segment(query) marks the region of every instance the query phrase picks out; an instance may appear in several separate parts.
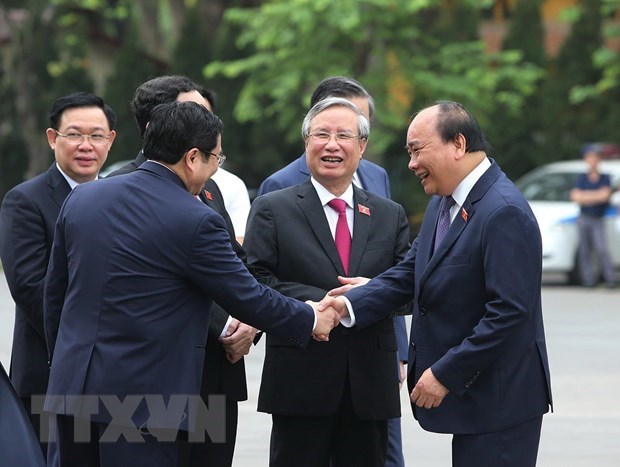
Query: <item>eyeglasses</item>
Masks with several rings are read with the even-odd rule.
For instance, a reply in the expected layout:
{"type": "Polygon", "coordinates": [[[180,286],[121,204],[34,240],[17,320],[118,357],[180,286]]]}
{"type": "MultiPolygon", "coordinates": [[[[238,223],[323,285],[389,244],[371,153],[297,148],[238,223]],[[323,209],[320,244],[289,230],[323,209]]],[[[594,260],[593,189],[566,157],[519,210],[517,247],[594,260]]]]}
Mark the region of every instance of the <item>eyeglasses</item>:
{"type": "Polygon", "coordinates": [[[319,132],[312,133],[307,136],[314,138],[318,141],[322,143],[327,143],[330,139],[333,134],[337,142],[342,143],[347,143],[352,141],[356,139],[360,139],[359,135],[351,134],[353,133],[343,132],[332,133],[328,132],[321,131],[319,132]]]}
{"type": "Polygon", "coordinates": [[[80,144],[84,139],[88,139],[92,145],[100,145],[105,144],[110,137],[110,134],[106,135],[98,133],[92,134],[69,133],[65,134],[58,131],[54,130],[57,135],[63,137],[69,142],[73,144],[80,144]]]}
{"type": "Polygon", "coordinates": [[[203,154],[207,155],[211,155],[217,158],[217,162],[219,167],[221,167],[226,160],[228,158],[223,153],[219,154],[219,155],[209,151],[200,150],[203,154]]]}

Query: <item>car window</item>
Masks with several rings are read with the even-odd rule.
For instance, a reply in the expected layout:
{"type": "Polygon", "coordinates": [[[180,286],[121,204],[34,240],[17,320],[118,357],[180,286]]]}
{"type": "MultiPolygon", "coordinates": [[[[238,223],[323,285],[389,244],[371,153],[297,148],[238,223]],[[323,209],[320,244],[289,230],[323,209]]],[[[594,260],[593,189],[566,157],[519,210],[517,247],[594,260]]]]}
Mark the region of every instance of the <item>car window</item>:
{"type": "Polygon", "coordinates": [[[570,192],[574,185],[577,175],[574,173],[544,173],[529,177],[520,181],[517,185],[528,201],[570,201],[570,192]]]}

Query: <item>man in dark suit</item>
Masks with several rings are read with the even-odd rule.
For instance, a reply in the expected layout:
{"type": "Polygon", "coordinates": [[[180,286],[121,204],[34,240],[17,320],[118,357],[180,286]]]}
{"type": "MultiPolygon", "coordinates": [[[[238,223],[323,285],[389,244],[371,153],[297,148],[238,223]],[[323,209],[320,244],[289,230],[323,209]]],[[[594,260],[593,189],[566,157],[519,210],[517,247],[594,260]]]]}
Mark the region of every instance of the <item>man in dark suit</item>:
{"type": "MultiPolygon", "coordinates": [[[[334,76],[323,79],[312,93],[310,107],[328,97],[342,97],[356,104],[371,122],[375,111],[374,100],[368,91],[355,79],[344,76],[334,76]]],[[[297,159],[265,179],[259,188],[257,196],[280,189],[300,184],[310,179],[310,173],[306,160],[305,152],[297,159]]],[[[382,167],[363,158],[353,176],[353,183],[357,186],[377,195],[390,198],[390,185],[388,175],[382,167]]],[[[400,417],[388,421],[388,451],[385,467],[404,467],[404,461],[400,417]]],[[[405,376],[405,367],[408,356],[408,343],[405,317],[395,315],[394,320],[398,346],[399,371],[397,376],[400,382],[404,382],[405,376]]]]}
{"type": "MultiPolygon", "coordinates": [[[[100,98],[90,93],[77,93],[59,98],[52,106],[49,113],[50,128],[46,130],[48,143],[54,152],[55,161],[47,171],[11,189],[4,198],[0,212],[0,255],[11,294],[16,306],[10,372],[11,380],[16,389],[33,424],[36,434],[40,435],[40,413],[32,413],[31,400],[32,395],[43,396],[46,392],[49,373],[48,360],[43,325],[43,289],[54,232],[54,228],[62,203],[73,188],[79,184],[96,179],[115,138],[116,115],[100,98]]],[[[46,453],[46,442],[40,446],[46,453]]]]}
{"type": "MultiPolygon", "coordinates": [[[[320,300],[327,291],[339,284],[338,277],[350,274],[372,276],[379,274],[402,259],[408,247],[409,229],[403,208],[394,202],[355,187],[352,179],[366,146],[369,130],[368,120],[356,105],[343,98],[329,98],[314,105],[304,120],[302,131],[312,178],[300,185],[266,194],[256,199],[251,209],[244,245],[248,255],[248,263],[260,279],[285,294],[303,300],[320,300]],[[347,257],[339,256],[338,241],[342,215],[348,218],[345,233],[349,243],[347,257]],[[329,205],[335,197],[344,204],[341,216],[329,205]]],[[[380,466],[385,464],[387,445],[387,420],[400,416],[396,353],[397,349],[393,320],[388,317],[359,333],[352,333],[341,327],[332,332],[329,343],[311,343],[303,353],[276,336],[268,334],[258,406],[259,411],[271,413],[273,421],[270,455],[270,466],[380,466]]]]}
{"type": "Polygon", "coordinates": [[[182,441],[200,427],[193,396],[200,392],[205,343],[211,304],[214,299],[252,325],[276,334],[299,347],[306,346],[312,332],[330,331],[338,322],[336,312],[316,313],[311,306],[283,296],[257,282],[234,253],[222,217],[195,198],[221,162],[221,120],[203,106],[192,102],[171,102],[154,108],[144,138],[144,151],[148,161],[133,173],[78,187],[67,198],[59,215],[45,288],[44,322],[51,367],[45,410],[57,414],[59,466],[88,465],[180,466],[188,445],[182,441]],[[119,402],[128,400],[135,405],[129,407],[119,402]],[[112,409],[121,405],[121,414],[112,409]],[[117,403],[110,405],[110,395],[117,403]]]}
{"type": "MultiPolygon", "coordinates": [[[[203,443],[191,443],[190,465],[198,467],[205,465],[216,467],[231,467],[236,439],[238,419],[238,402],[248,399],[243,355],[248,354],[256,332],[254,328],[233,318],[215,302],[212,308],[205,354],[201,395],[206,402],[211,394],[224,394],[226,398],[226,441],[214,443],[208,435],[203,443]]],[[[160,104],[176,101],[191,101],[200,104],[213,112],[215,104],[215,96],[185,76],[177,75],[168,75],[152,79],[140,85],[136,90],[130,106],[142,137],[143,137],[153,108],[160,104]]],[[[233,249],[243,262],[246,258],[246,253],[237,241],[233,225],[229,215],[225,208],[223,197],[218,186],[214,180],[208,179],[199,195],[200,200],[218,212],[224,219],[233,249]]],[[[135,160],[109,175],[109,177],[131,173],[147,160],[141,150],[135,160]]]]}
{"type": "MultiPolygon", "coordinates": [[[[414,414],[424,430],[453,434],[452,455],[454,467],[506,466],[511,467],[535,467],[543,415],[552,403],[549,371],[541,307],[541,274],[542,252],[539,228],[530,207],[520,192],[487,154],[488,144],[476,120],[459,103],[441,101],[415,115],[407,133],[407,146],[410,157],[409,167],[419,178],[426,193],[432,195],[418,237],[404,260],[363,287],[352,288],[343,297],[327,297],[321,304],[336,306],[343,315],[351,314],[357,327],[362,328],[382,317],[378,303],[389,309],[414,298],[408,380],[414,414]]],[[[335,296],[351,286],[332,292],[335,296]]]]}

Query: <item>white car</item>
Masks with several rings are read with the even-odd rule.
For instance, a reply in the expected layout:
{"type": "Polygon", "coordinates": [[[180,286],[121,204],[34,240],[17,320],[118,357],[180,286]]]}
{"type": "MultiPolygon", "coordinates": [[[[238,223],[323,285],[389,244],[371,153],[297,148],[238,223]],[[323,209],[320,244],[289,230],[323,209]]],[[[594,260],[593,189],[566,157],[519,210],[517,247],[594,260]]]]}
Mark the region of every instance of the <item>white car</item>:
{"type": "MultiPolygon", "coordinates": [[[[543,272],[565,273],[570,283],[580,284],[578,264],[578,252],[579,236],[576,222],[579,215],[579,206],[570,200],[570,193],[578,174],[587,172],[586,163],[582,160],[572,160],[547,164],[532,171],[516,181],[516,185],[522,192],[530,204],[540,226],[543,250],[543,272]]],[[[601,173],[609,173],[614,191],[606,216],[607,238],[612,260],[616,268],[620,268],[620,160],[603,160],[600,164],[601,173]]]]}

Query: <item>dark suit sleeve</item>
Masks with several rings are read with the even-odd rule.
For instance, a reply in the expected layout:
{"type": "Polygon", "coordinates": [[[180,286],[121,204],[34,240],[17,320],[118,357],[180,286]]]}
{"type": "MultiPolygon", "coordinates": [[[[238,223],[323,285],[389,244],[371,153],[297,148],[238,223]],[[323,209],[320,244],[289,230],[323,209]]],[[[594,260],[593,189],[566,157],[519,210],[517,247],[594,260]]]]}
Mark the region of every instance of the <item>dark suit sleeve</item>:
{"type": "Polygon", "coordinates": [[[49,265],[45,283],[43,307],[45,336],[48,350],[49,361],[51,361],[60,323],[61,316],[68,284],[68,269],[67,256],[63,224],[63,217],[64,209],[61,209],[55,231],[55,238],[51,252],[49,265]]]}
{"type": "Polygon", "coordinates": [[[191,247],[191,254],[187,268],[187,273],[194,283],[208,296],[228,310],[233,317],[256,328],[276,334],[299,346],[305,346],[309,341],[315,318],[315,314],[310,306],[295,300],[288,299],[275,291],[258,283],[245,266],[233,252],[222,218],[216,213],[211,211],[206,214],[195,232],[191,247]]]}
{"type": "Polygon", "coordinates": [[[394,310],[398,308],[407,306],[414,299],[415,283],[414,277],[415,269],[415,260],[417,251],[418,239],[416,238],[404,259],[399,263],[373,279],[364,286],[355,288],[345,294],[350,301],[356,318],[356,325],[362,328],[370,325],[384,318],[388,313],[384,310],[394,310]]]}
{"type": "MultiPolygon", "coordinates": [[[[320,301],[326,294],[327,290],[305,284],[295,282],[279,281],[277,274],[279,259],[279,249],[274,216],[271,204],[264,198],[259,198],[254,201],[250,211],[244,243],[248,256],[248,263],[255,277],[262,283],[277,290],[285,295],[296,298],[303,301],[307,300],[320,301]]],[[[285,239],[285,241],[297,241],[294,239],[285,239]]]]}
{"type": "Polygon", "coordinates": [[[48,255],[47,248],[48,242],[45,222],[42,214],[32,199],[24,191],[14,189],[8,192],[4,199],[0,213],[0,252],[7,282],[13,298],[17,306],[25,315],[32,326],[43,339],[44,333],[42,310],[44,283],[47,269],[48,255]]]}

